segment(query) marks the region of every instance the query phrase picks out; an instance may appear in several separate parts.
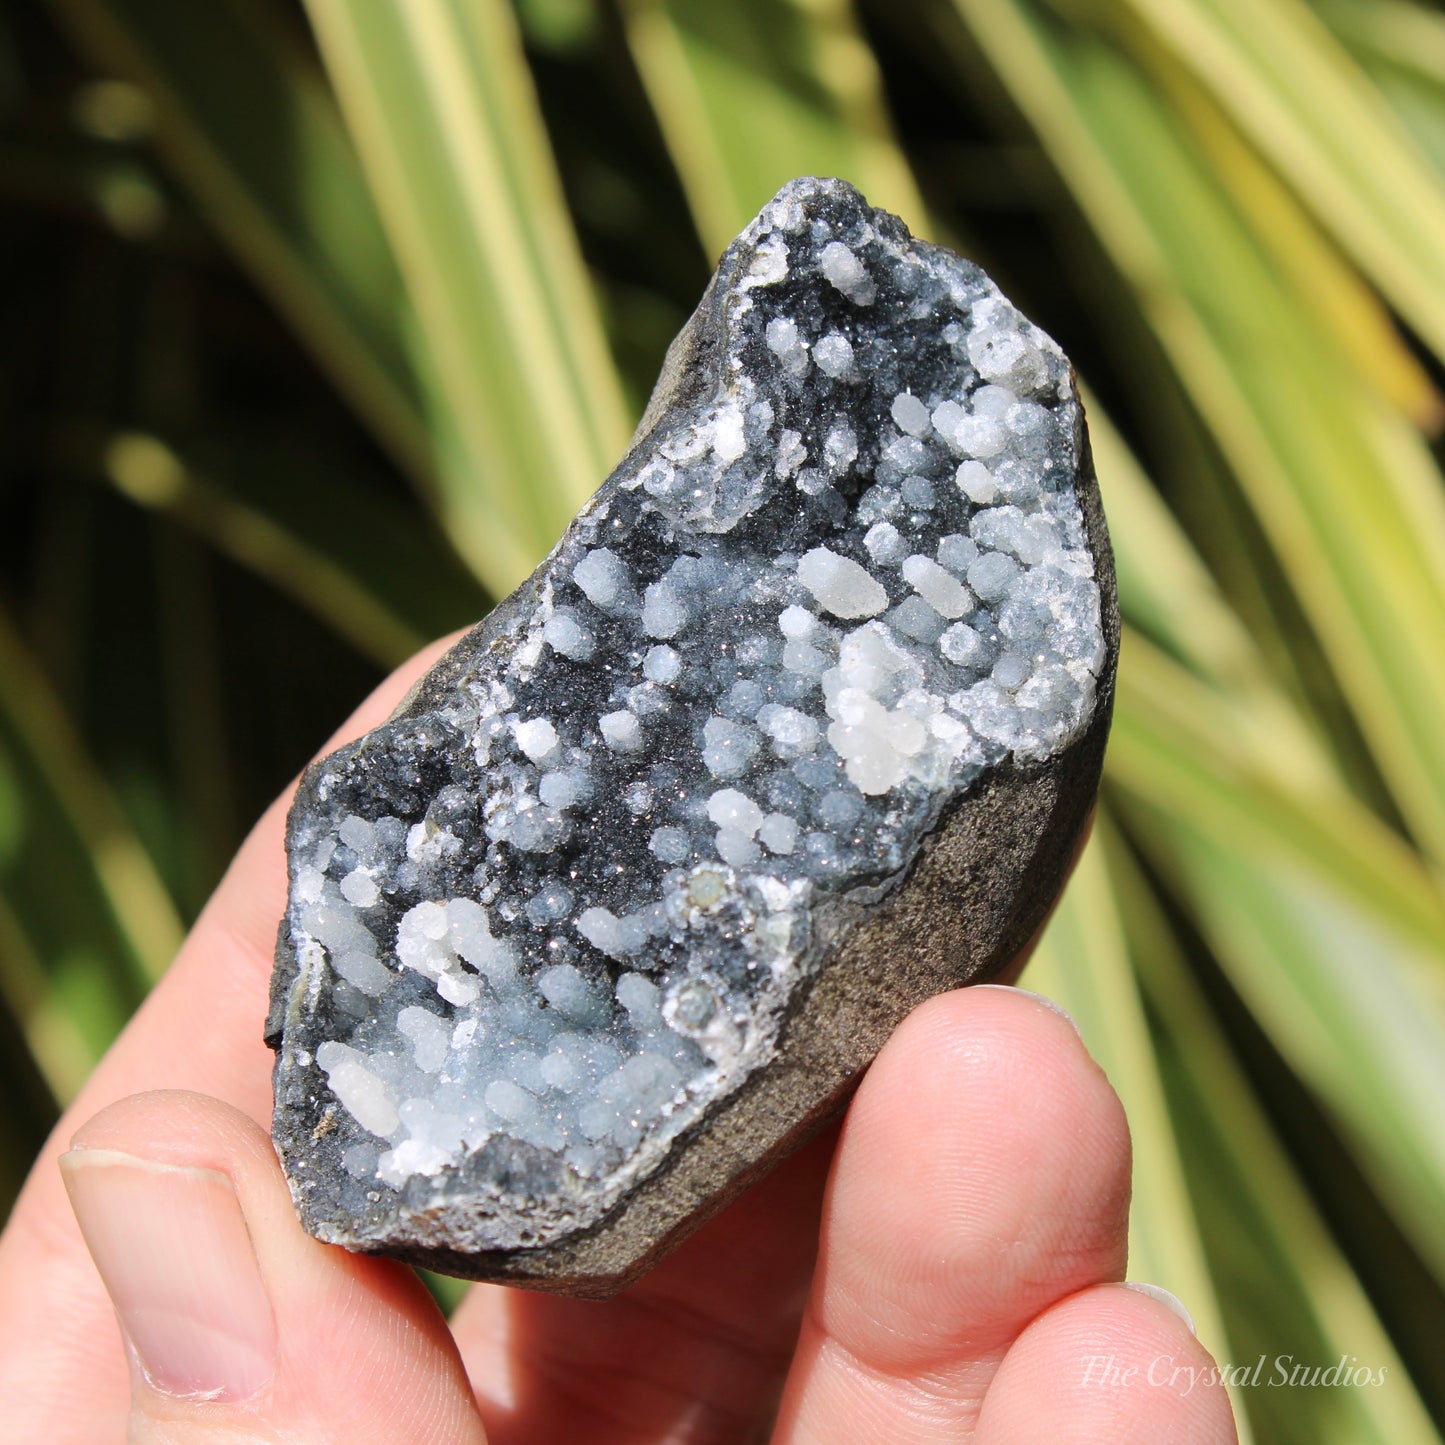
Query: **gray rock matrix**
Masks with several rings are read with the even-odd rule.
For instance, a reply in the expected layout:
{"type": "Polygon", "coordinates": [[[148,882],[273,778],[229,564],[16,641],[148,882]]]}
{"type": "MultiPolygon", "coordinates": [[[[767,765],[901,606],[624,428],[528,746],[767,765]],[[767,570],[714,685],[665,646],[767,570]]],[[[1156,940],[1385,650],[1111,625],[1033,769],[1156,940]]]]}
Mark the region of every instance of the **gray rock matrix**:
{"type": "Polygon", "coordinates": [[[969,261],[922,242],[839,180],[800,179],[784,187],[726,252],[699,309],[674,344],[633,446],[536,573],[436,665],[387,723],[309,768],[288,819],[289,903],[279,936],[267,1040],[276,1049],[274,1137],[303,1223],[318,1238],[463,1275],[601,1296],[621,1287],[818,1128],[839,1106],[899,1020],[928,995],[992,975],[1028,943],[1056,895],[1095,796],[1112,698],[1118,628],[1110,557],[1078,399],[1067,360],[969,261]]]}

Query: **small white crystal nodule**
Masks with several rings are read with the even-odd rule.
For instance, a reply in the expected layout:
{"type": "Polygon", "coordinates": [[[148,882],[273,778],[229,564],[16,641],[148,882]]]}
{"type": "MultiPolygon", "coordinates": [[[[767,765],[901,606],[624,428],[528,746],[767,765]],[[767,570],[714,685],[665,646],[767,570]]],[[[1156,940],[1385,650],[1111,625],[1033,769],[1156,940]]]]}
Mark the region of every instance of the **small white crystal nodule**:
{"type": "Polygon", "coordinates": [[[798,579],[824,610],[840,618],[855,618],[873,616],[887,605],[887,591],[861,564],[824,547],[817,547],[805,554],[798,564],[798,579]]]}

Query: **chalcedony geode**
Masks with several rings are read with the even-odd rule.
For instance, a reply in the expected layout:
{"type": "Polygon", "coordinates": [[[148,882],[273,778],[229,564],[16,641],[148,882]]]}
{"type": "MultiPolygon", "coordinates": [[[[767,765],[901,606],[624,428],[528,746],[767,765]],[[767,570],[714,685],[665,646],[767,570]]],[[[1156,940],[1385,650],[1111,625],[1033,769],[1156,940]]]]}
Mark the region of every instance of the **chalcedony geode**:
{"type": "Polygon", "coordinates": [[[931,993],[991,976],[1024,946],[1054,899],[1095,794],[1111,703],[1118,630],[1109,552],[1078,399],[1067,360],[972,264],[912,236],[842,182],[808,179],[786,185],[728,250],[696,314],[676,342],[634,445],[536,573],[437,664],[389,722],[308,770],[288,820],[290,900],[279,938],[268,1039],[277,1051],[274,1136],[303,1222],[320,1238],[457,1273],[585,1294],[609,1294],[731,1198],[834,1111],[903,1014],[931,993]]]}

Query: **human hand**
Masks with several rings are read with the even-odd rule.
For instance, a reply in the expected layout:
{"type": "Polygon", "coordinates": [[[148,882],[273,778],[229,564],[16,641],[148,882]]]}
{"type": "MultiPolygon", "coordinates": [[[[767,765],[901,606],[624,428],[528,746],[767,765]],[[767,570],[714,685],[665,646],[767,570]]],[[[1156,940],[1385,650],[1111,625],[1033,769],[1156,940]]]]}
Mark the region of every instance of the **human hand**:
{"type": "MultiPolygon", "coordinates": [[[[166,976],[55,1129],[0,1240],[0,1392],[7,1439],[56,1445],[150,1442],[292,1441],[522,1445],[737,1442],[771,1437],[779,1445],[959,1441],[1218,1443],[1236,1439],[1225,1393],[1149,1367],[1161,1359],[1202,1372],[1211,1362],[1181,1316],[1157,1298],[1123,1287],[1130,1163],[1128,1132],[1118,1100],[1067,1020],[1033,996],[1008,988],[974,988],[932,999],[904,1023],[873,1065],[841,1126],[799,1153],[630,1289],[603,1304],[474,1285],[448,1325],[409,1269],[319,1243],[301,1232],[268,1137],[271,1055],[260,1040],[276,923],[284,908],[283,801],[258,823],[166,976]],[[1088,1361],[1112,1356],[1108,1385],[1088,1361]]],[[[438,644],[386,682],[339,735],[352,737],[381,721],[446,644],[438,644]]]]}

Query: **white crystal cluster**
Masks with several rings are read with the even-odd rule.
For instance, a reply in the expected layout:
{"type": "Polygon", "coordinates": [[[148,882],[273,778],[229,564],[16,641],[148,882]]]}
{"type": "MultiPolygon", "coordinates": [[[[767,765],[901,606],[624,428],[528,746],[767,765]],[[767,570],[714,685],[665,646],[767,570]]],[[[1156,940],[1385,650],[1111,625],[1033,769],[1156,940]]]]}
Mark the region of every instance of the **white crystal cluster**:
{"type": "Polygon", "coordinates": [[[856,878],[900,873],[944,800],[992,763],[1047,759],[1087,723],[1104,658],[1099,591],[1072,482],[1080,422],[1065,360],[976,270],[938,261],[926,265],[865,223],[835,235],[796,192],[771,204],[744,238],[753,258],[730,299],[731,379],[583,514],[549,563],[507,662],[472,674],[457,722],[486,781],[481,797],[434,801],[421,818],[346,816],[301,865],[293,883],[292,936],[370,1004],[372,1020],[321,1042],[314,1056],[338,1105],[360,1129],[344,1161],[356,1178],[395,1186],[454,1166],[499,1134],[554,1152],[583,1178],[616,1170],[650,1134],[675,1132],[767,1052],[769,1005],[810,957],[809,909],[856,878]],[[891,371],[898,329],[937,337],[923,384],[891,371]],[[777,299],[790,285],[825,299],[789,308],[777,299]],[[455,821],[472,809],[480,841],[465,846],[455,821]]]}
{"type": "MultiPolygon", "coordinates": [[[[672,1099],[699,1058],[695,1047],[664,1022],[660,987],[640,972],[623,971],[608,991],[569,962],[550,966],[529,978],[519,971],[516,950],[491,934],[487,910],[470,898],[418,903],[402,917],[396,944],[399,964],[430,981],[449,1012],[423,1002],[400,1007],[390,1046],[363,1050],[333,1039],[320,1044],[315,1057],[337,1099],[374,1140],[351,1144],[343,1161],[352,1173],[398,1186],[413,1174],[433,1175],[465,1151],[480,1147],[498,1128],[541,1147],[569,1151],[574,1165],[594,1168],[601,1158],[600,1144],[635,1146],[647,1122],[672,1099]]],[[[385,994],[385,982],[369,969],[356,969],[354,953],[332,952],[341,973],[368,994],[385,994]]],[[[552,922],[570,912],[572,899],[561,888],[535,912],[552,922]]],[[[345,948],[332,918],[319,915],[334,903],[319,902],[303,916],[345,948]]],[[[627,947],[615,921],[596,924],[597,937],[620,950],[627,947]]]]}

